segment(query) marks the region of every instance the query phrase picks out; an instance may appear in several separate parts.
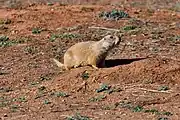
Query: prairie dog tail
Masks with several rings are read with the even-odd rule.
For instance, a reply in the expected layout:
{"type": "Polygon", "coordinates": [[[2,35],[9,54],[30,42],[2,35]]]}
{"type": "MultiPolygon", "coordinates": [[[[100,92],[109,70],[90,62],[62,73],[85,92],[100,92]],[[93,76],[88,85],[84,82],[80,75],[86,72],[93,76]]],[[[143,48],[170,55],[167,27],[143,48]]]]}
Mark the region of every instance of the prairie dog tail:
{"type": "Polygon", "coordinates": [[[63,64],[56,59],[54,57],[53,60],[55,62],[58,67],[63,68],[64,68],[64,64],[63,64]]]}

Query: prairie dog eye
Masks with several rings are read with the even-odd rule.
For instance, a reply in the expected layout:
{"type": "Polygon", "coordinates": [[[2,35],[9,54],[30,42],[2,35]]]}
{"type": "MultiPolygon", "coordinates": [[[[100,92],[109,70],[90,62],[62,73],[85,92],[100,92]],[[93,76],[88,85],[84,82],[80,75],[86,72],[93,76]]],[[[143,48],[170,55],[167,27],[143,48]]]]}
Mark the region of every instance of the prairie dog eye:
{"type": "Polygon", "coordinates": [[[111,39],[113,39],[113,36],[110,36],[111,39]]]}

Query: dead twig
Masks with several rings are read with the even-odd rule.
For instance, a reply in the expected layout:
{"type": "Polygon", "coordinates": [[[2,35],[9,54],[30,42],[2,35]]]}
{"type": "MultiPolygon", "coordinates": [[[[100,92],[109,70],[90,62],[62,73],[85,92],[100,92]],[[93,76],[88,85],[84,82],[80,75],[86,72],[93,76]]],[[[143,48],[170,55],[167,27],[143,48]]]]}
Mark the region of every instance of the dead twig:
{"type": "Polygon", "coordinates": [[[88,28],[93,29],[99,29],[112,31],[120,32],[120,30],[116,29],[109,28],[101,27],[97,27],[93,26],[88,28]]]}
{"type": "Polygon", "coordinates": [[[172,92],[166,91],[161,91],[149,89],[144,88],[140,88],[138,89],[150,92],[163,93],[170,93],[172,92]]]}

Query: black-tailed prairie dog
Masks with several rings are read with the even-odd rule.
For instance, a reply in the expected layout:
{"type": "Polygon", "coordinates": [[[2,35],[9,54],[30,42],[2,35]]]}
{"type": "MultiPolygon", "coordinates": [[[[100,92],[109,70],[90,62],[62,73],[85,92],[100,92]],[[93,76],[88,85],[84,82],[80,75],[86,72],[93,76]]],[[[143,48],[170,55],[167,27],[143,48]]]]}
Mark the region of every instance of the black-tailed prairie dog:
{"type": "Polygon", "coordinates": [[[58,67],[64,68],[67,70],[71,69],[72,68],[76,68],[81,66],[85,66],[89,65],[96,69],[98,69],[98,67],[104,67],[105,65],[105,59],[109,51],[114,47],[119,44],[120,40],[121,40],[118,36],[114,35],[108,35],[98,41],[89,41],[76,43],[76,44],[72,46],[65,52],[64,57],[64,64],[55,59],[53,59],[55,63],[56,63],[58,67]]]}

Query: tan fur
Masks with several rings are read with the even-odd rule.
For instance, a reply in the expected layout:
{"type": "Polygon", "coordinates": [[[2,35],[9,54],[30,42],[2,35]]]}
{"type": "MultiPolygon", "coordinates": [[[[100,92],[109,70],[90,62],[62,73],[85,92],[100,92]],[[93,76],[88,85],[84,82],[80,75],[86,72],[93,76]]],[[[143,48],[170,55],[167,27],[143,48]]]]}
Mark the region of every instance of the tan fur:
{"type": "Polygon", "coordinates": [[[67,70],[71,69],[72,68],[76,68],[80,66],[84,66],[91,65],[93,68],[98,69],[98,67],[104,67],[105,63],[105,59],[109,51],[118,44],[119,44],[120,40],[119,37],[110,35],[107,35],[99,41],[93,41],[81,42],[76,44],[72,46],[65,52],[64,57],[64,64],[60,63],[58,60],[54,59],[53,59],[54,61],[59,67],[64,68],[67,70]]]}

